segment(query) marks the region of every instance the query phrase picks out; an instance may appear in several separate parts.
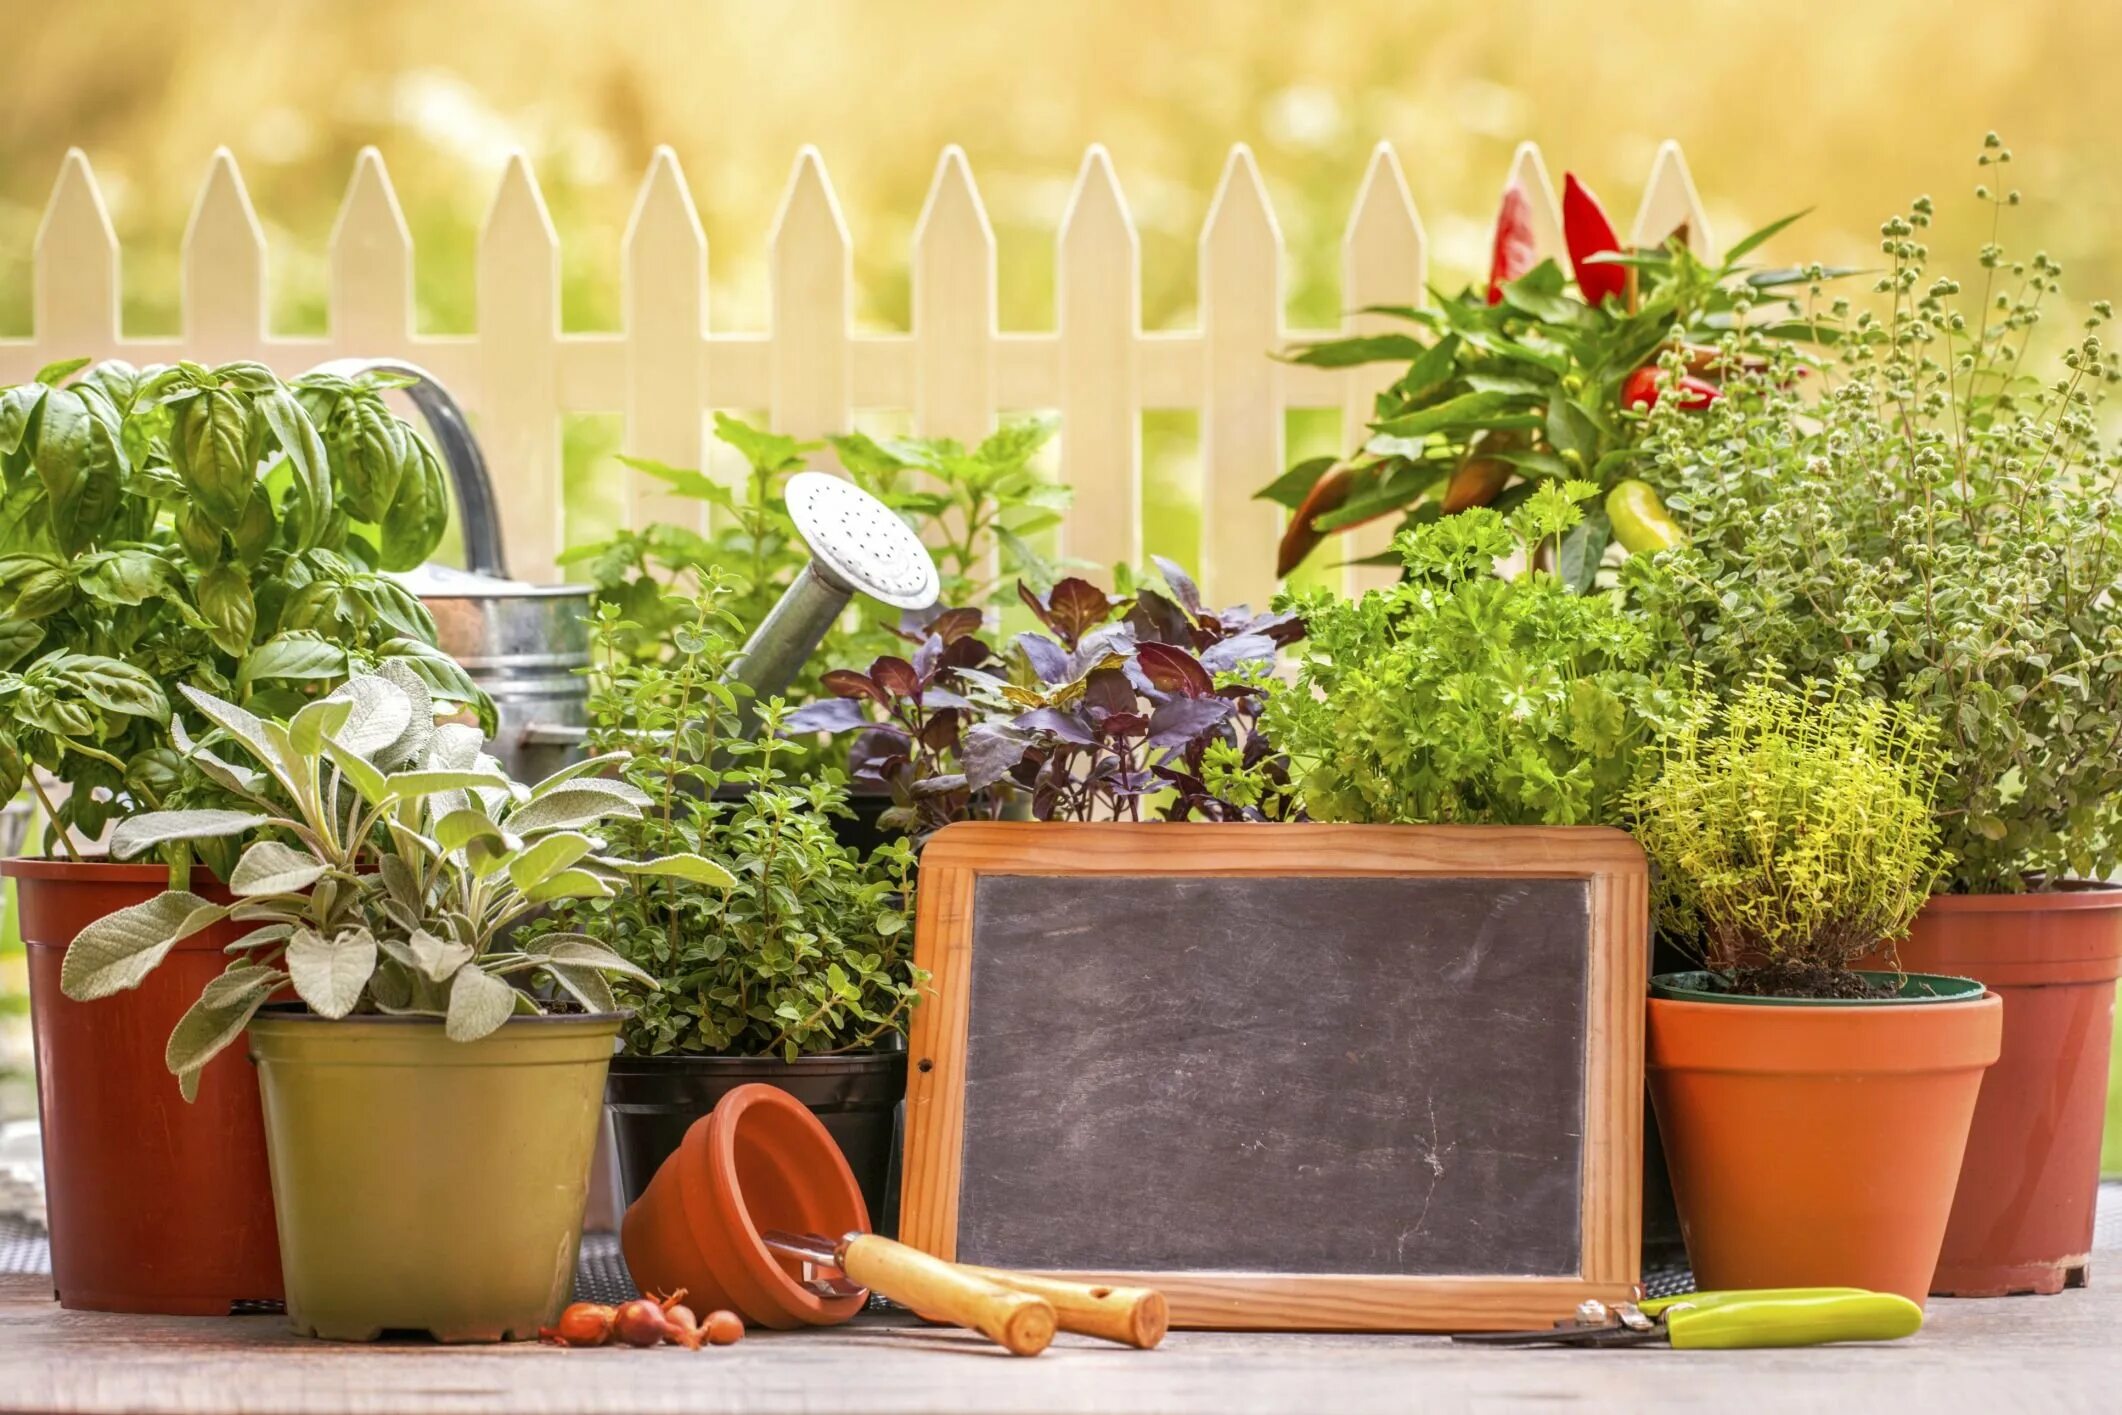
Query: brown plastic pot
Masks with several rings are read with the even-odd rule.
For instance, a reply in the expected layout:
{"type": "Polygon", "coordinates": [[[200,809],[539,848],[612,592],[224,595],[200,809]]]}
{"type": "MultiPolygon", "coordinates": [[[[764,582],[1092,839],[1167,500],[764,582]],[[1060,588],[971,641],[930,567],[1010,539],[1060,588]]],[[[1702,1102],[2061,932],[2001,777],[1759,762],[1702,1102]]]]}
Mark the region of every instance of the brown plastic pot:
{"type": "Polygon", "coordinates": [[[1653,981],[1647,1040],[1648,1076],[1696,1285],[1702,1289],[1854,1286],[1900,1294],[1921,1305],[1930,1287],[1983,1073],[1997,1058],[2004,1004],[1969,984],[1967,1000],[1789,1003],[1779,1000],[1676,996],[1670,975],[1653,981]]]}
{"type": "MultiPolygon", "coordinates": [[[[282,1280],[258,1086],[241,1049],[232,1047],[203,1070],[197,1100],[187,1105],[164,1061],[167,1039],[176,1022],[227,963],[223,950],[243,929],[227,922],[179,943],[138,988],[89,1003],[74,1002],[60,991],[61,960],[75,934],[98,918],[153,898],[170,883],[166,866],[18,858],[0,861],[0,874],[14,879],[28,963],[54,1284],[61,1306],[77,1309],[170,1314],[226,1314],[235,1303],[280,1299],[282,1280]]],[[[195,871],[190,888],[204,897],[226,902],[230,897],[204,869],[195,871]]]]}
{"type": "Polygon", "coordinates": [[[2122,975],[2122,888],[2074,883],[2055,892],[1935,897],[1927,904],[1898,952],[1906,968],[1976,977],[2003,999],[2003,1038],[2000,1058],[1984,1080],[1931,1293],[1966,1297],[2055,1292],[2086,1284],[2093,1236],[2118,975],[2122,975]]]}
{"type": "Polygon", "coordinates": [[[726,1093],[709,1115],[695,1122],[622,1221],[621,1239],[628,1270],[643,1292],[667,1293],[683,1287],[695,1312],[727,1307],[752,1324],[781,1329],[844,1323],[862,1308],[865,1296],[824,1297],[800,1284],[793,1260],[777,1258],[765,1247],[761,1233],[773,1228],[832,1236],[869,1229],[868,1214],[852,1171],[825,1127],[800,1101],[775,1087],[755,1082],[726,1093]]]}

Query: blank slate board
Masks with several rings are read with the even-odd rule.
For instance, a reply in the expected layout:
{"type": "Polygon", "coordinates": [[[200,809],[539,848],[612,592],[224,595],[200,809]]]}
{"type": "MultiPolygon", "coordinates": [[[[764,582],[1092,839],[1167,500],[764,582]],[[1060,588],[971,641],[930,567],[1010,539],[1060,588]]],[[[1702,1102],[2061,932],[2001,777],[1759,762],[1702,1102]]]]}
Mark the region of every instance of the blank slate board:
{"type": "Polygon", "coordinates": [[[915,1019],[901,1236],[959,1261],[1154,1283],[1166,1291],[1180,1325],[1410,1329],[1540,1325],[1587,1297],[1626,1298],[1636,1283],[1642,991],[1648,927],[1643,857],[1618,831],[1431,827],[981,824],[941,832],[923,853],[917,958],[935,979],[915,1019]]]}

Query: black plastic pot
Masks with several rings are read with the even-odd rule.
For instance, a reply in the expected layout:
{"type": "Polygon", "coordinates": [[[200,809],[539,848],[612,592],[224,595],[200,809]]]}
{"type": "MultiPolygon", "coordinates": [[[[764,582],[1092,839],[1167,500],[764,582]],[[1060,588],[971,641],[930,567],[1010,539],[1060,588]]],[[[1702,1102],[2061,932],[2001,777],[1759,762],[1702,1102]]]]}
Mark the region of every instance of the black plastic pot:
{"type": "Polygon", "coordinates": [[[793,1063],[767,1058],[678,1056],[613,1058],[607,1078],[606,1099],[612,1122],[624,1201],[629,1205],[639,1198],[665,1159],[674,1152],[693,1123],[708,1114],[725,1093],[741,1085],[762,1081],[788,1092],[819,1117],[853,1170],[876,1233],[896,1235],[898,1203],[896,1179],[898,1109],[905,1094],[907,1055],[900,1051],[799,1059],[793,1063]]]}
{"type": "MultiPolygon", "coordinates": [[[[840,845],[866,855],[883,845],[901,837],[901,833],[882,826],[878,818],[895,803],[890,795],[881,791],[851,791],[846,802],[853,816],[833,816],[830,822],[834,836],[840,845]]],[[[750,788],[731,786],[716,789],[716,801],[733,802],[744,800],[750,793],[750,788]]]]}

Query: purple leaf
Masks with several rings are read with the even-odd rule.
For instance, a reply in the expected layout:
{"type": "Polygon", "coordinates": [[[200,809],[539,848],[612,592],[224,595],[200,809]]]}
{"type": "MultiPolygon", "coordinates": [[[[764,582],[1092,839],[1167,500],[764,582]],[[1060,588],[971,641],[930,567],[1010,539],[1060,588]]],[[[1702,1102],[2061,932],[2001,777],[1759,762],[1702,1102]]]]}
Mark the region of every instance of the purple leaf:
{"type": "Polygon", "coordinates": [[[868,678],[886,694],[918,700],[921,687],[920,678],[912,664],[902,658],[886,655],[876,659],[870,667],[868,678]]]}
{"type": "Polygon", "coordinates": [[[1173,747],[1186,743],[1222,722],[1229,715],[1230,705],[1222,699],[1210,697],[1175,700],[1158,709],[1149,723],[1150,735],[1146,745],[1153,747],[1173,747]]]}
{"type": "Polygon", "coordinates": [[[925,707],[933,709],[968,709],[972,706],[967,699],[946,689],[931,687],[924,691],[922,702],[925,707]]]}
{"type": "Polygon", "coordinates": [[[1138,640],[1178,645],[1191,644],[1193,635],[1193,624],[1184,611],[1169,598],[1153,590],[1142,590],[1125,621],[1135,629],[1138,640]]]}
{"type": "Polygon", "coordinates": [[[1242,663],[1259,660],[1271,662],[1275,658],[1276,648],[1275,641],[1263,633],[1246,633],[1220,640],[1203,651],[1199,658],[1200,665],[1211,673],[1230,672],[1242,663]]]}
{"type": "Polygon", "coordinates": [[[1110,738],[1120,738],[1140,735],[1149,729],[1151,719],[1142,713],[1130,710],[1109,712],[1098,724],[1101,735],[1110,738]]]}
{"type": "Polygon", "coordinates": [[[827,672],[821,678],[822,685],[837,696],[843,698],[867,697],[882,705],[889,706],[889,699],[868,676],[851,669],[835,669],[827,672]]]}
{"type": "Polygon", "coordinates": [[[819,732],[835,734],[871,725],[861,702],[853,698],[832,698],[808,703],[788,714],[783,723],[786,732],[797,734],[819,732]]]}
{"type": "Polygon", "coordinates": [[[1187,572],[1170,559],[1160,556],[1154,556],[1153,561],[1178,601],[1194,619],[1202,616],[1202,600],[1197,586],[1187,572]]]}
{"type": "Polygon", "coordinates": [[[979,722],[966,733],[960,755],[968,787],[975,791],[982,790],[1001,779],[1023,759],[1029,736],[1010,725],[979,722]]]}
{"type": "Polygon", "coordinates": [[[970,607],[946,609],[930,621],[927,627],[930,633],[941,638],[947,646],[976,634],[982,628],[982,613],[979,609],[970,607]]]}
{"type": "Polygon", "coordinates": [[[1116,669],[1100,669],[1092,671],[1087,679],[1083,705],[1088,710],[1101,710],[1107,713],[1134,712],[1138,705],[1138,698],[1134,688],[1124,673],[1116,669]]]}
{"type": "Polygon", "coordinates": [[[1069,655],[1057,643],[1043,635],[1026,631],[1016,636],[1016,641],[1036,675],[1045,683],[1060,683],[1071,679],[1069,655]]]}
{"type": "Polygon", "coordinates": [[[989,661],[991,652],[987,644],[979,638],[967,636],[954,639],[947,639],[939,665],[946,670],[963,670],[979,667],[989,661]]]}
{"type": "Polygon", "coordinates": [[[953,749],[958,743],[960,713],[955,709],[947,708],[930,716],[919,733],[920,742],[931,751],[940,753],[953,749]]]}
{"type": "Polygon", "coordinates": [[[891,727],[873,726],[855,737],[849,747],[850,773],[878,780],[888,780],[898,764],[907,762],[910,749],[910,740],[903,731],[891,727]]]}
{"type": "Polygon", "coordinates": [[[1047,599],[1047,608],[1052,625],[1065,643],[1073,645],[1089,630],[1105,621],[1116,604],[1100,588],[1079,577],[1067,577],[1055,584],[1047,599]]]}
{"type": "Polygon", "coordinates": [[[1052,708],[1037,708],[1020,716],[1013,722],[1015,727],[1027,732],[1044,732],[1065,741],[1080,745],[1095,745],[1096,738],[1087,725],[1074,716],[1052,708]]]}
{"type": "Polygon", "coordinates": [[[1134,631],[1131,626],[1123,622],[1101,627],[1083,639],[1071,655],[1069,676],[1071,680],[1089,672],[1109,654],[1128,654],[1135,649],[1134,631]]]}
{"type": "Polygon", "coordinates": [[[1159,643],[1147,643],[1137,647],[1135,661],[1142,673],[1155,688],[1166,693],[1175,693],[1190,698],[1210,696],[1214,690],[1214,683],[1204,664],[1182,649],[1159,643]]]}
{"type": "Polygon", "coordinates": [[[916,651],[912,660],[912,666],[921,684],[926,685],[932,678],[941,660],[945,646],[944,639],[932,631],[916,651]]]}

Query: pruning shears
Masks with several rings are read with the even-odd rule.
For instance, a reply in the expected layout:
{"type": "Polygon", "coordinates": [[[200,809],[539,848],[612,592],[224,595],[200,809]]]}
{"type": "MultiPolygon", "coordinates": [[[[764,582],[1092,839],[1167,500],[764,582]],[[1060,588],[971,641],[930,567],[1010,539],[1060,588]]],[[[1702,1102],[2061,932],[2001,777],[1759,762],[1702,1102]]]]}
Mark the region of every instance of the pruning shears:
{"type": "Polygon", "coordinates": [[[1846,1287],[1717,1291],[1609,1304],[1594,1299],[1582,1303],[1571,1317],[1538,1331],[1460,1334],[1452,1339],[1464,1343],[1512,1346],[1550,1345],[1605,1347],[1659,1345],[1696,1350],[1800,1347],[1840,1342],[1874,1342],[1901,1339],[1921,1329],[1922,1309],[1902,1295],[1846,1287]]]}

